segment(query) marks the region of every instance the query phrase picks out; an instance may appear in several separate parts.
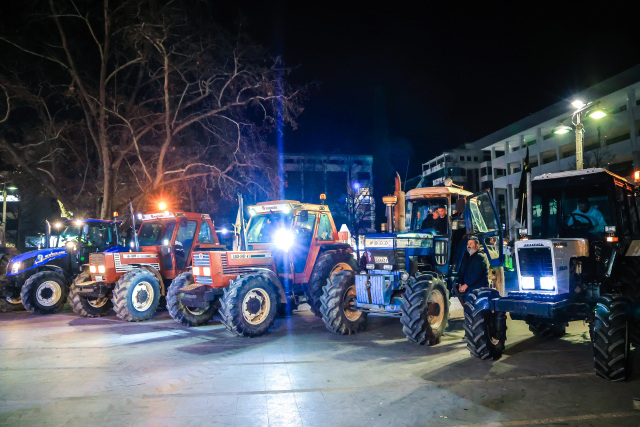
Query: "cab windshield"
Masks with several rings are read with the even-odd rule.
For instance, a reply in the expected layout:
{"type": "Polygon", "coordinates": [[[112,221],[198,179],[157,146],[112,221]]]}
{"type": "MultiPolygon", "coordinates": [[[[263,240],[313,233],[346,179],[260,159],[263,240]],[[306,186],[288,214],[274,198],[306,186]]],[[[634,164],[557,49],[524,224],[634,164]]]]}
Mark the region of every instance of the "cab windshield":
{"type": "Polygon", "coordinates": [[[110,224],[95,222],[87,222],[80,225],[69,225],[65,226],[57,237],[54,247],[64,247],[69,242],[80,242],[85,244],[90,247],[94,247],[104,249],[113,246],[117,244],[117,236],[110,224]]]}
{"type": "Polygon", "coordinates": [[[170,245],[171,243],[173,234],[176,224],[176,220],[162,221],[158,220],[156,221],[148,221],[143,223],[138,233],[138,241],[140,246],[155,246],[170,245]]]}
{"type": "MultiPolygon", "coordinates": [[[[438,210],[443,213],[442,208],[444,208],[445,216],[444,215],[445,220],[447,217],[446,213],[448,205],[448,199],[443,197],[444,198],[433,198],[416,200],[407,202],[407,208],[406,212],[407,220],[407,231],[434,230],[438,227],[436,220],[440,218],[438,210]]],[[[446,233],[446,229],[442,234],[446,233]]]]}
{"type": "Polygon", "coordinates": [[[542,191],[534,192],[532,200],[532,238],[551,238],[555,237],[570,238],[605,239],[605,226],[613,225],[612,216],[607,188],[604,184],[600,185],[596,184],[587,189],[580,187],[549,188],[542,191]]]}
{"type": "Polygon", "coordinates": [[[247,243],[272,243],[277,230],[284,227],[286,228],[290,228],[294,216],[290,213],[271,213],[269,214],[262,214],[252,216],[249,222],[247,230],[247,243]]]}

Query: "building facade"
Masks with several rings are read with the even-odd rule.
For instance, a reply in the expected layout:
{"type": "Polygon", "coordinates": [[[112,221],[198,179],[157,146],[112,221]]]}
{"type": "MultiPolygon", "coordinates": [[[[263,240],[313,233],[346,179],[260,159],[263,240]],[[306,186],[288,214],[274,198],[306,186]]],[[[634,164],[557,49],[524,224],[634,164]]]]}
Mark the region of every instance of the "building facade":
{"type": "Polygon", "coordinates": [[[480,149],[475,148],[469,144],[465,144],[465,146],[448,151],[422,164],[422,173],[420,181],[417,187],[430,187],[443,186],[445,179],[450,178],[454,184],[462,186],[465,190],[477,192],[480,187],[480,163],[488,159],[489,153],[480,149]]]}
{"type": "Polygon", "coordinates": [[[285,153],[283,157],[283,166],[285,177],[285,198],[308,203],[321,203],[320,194],[326,195],[326,203],[330,208],[336,225],[339,229],[345,223],[353,235],[375,231],[375,203],[373,197],[373,156],[365,155],[348,155],[334,154],[330,155],[310,154],[297,154],[285,153]],[[359,227],[360,231],[352,230],[353,227],[359,227]]]}

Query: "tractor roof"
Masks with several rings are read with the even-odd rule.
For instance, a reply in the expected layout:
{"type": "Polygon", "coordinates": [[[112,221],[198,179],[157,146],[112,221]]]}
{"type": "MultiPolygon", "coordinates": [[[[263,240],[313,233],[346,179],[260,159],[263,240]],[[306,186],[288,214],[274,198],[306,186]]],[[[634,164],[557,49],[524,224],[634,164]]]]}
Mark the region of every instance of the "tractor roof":
{"type": "Polygon", "coordinates": [[[413,189],[407,192],[406,197],[407,200],[413,200],[422,198],[443,197],[448,197],[452,195],[457,195],[468,196],[472,194],[471,192],[462,189],[457,187],[447,187],[444,186],[440,187],[426,187],[413,189]]]}
{"type": "Polygon", "coordinates": [[[533,178],[534,181],[553,179],[564,178],[576,177],[581,176],[603,174],[607,174],[621,181],[628,182],[626,179],[615,174],[602,168],[587,168],[589,169],[565,171],[563,172],[550,173],[539,175],[533,178]]]}
{"type": "Polygon", "coordinates": [[[209,214],[205,214],[188,212],[174,212],[164,211],[166,212],[158,213],[146,214],[142,215],[142,220],[163,219],[179,218],[196,219],[210,219],[209,214]]]}
{"type": "Polygon", "coordinates": [[[329,208],[327,205],[323,205],[307,203],[302,203],[298,201],[290,200],[276,200],[274,201],[262,202],[249,206],[249,210],[255,213],[276,212],[280,212],[287,213],[293,211],[307,210],[310,211],[322,211],[329,212],[329,208]]]}

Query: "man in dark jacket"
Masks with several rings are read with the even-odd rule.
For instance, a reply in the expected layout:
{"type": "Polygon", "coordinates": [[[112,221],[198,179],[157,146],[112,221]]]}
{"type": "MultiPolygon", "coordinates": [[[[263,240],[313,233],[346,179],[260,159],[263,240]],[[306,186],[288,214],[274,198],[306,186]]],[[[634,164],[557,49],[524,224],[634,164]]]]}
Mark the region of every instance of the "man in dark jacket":
{"type": "Polygon", "coordinates": [[[464,306],[466,295],[473,290],[484,287],[489,287],[489,282],[488,278],[489,272],[489,263],[485,254],[479,251],[479,241],[477,237],[471,237],[467,243],[467,254],[464,255],[459,271],[458,280],[458,285],[453,287],[454,292],[464,306]]]}

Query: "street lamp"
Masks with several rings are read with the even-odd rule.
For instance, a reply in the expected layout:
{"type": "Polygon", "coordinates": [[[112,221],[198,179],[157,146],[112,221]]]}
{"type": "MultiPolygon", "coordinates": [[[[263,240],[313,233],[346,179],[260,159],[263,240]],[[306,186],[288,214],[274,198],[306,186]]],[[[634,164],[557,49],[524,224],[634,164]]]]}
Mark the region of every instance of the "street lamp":
{"type": "Polygon", "coordinates": [[[0,226],[1,232],[0,236],[1,240],[1,245],[6,247],[6,220],[7,194],[7,190],[13,191],[18,189],[12,185],[8,186],[4,182],[3,187],[2,195],[3,197],[2,221],[0,226]]]}
{"type": "MultiPolygon", "coordinates": [[[[584,126],[581,120],[581,115],[594,104],[591,102],[585,104],[585,103],[579,100],[575,100],[571,105],[576,109],[572,115],[572,123],[575,127],[576,131],[576,170],[583,170],[583,142],[584,126]]],[[[597,120],[602,118],[607,115],[604,111],[596,106],[597,107],[585,113],[590,117],[597,120]]]]}

